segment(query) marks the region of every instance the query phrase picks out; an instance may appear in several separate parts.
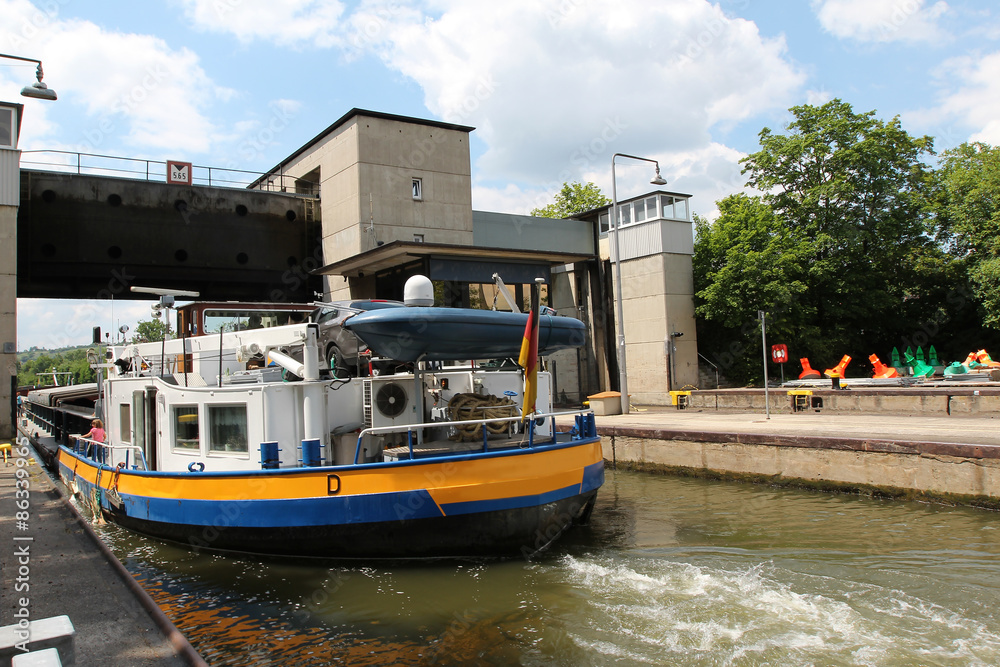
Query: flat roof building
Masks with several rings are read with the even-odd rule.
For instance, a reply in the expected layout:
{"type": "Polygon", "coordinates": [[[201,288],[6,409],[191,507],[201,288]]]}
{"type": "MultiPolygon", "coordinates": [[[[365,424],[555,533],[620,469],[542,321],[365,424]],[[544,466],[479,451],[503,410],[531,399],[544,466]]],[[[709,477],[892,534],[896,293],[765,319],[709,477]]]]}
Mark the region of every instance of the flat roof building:
{"type": "MultiPolygon", "coordinates": [[[[434,281],[439,306],[505,308],[492,277],[497,273],[510,288],[522,309],[527,302],[527,285],[542,277],[548,304],[563,314],[581,318],[588,326],[588,343],[579,350],[561,352],[549,358],[557,401],[570,404],[617,385],[611,284],[601,210],[564,220],[472,210],[470,127],[353,108],[250,187],[273,189],[272,183],[294,183],[297,192],[315,192],[320,198],[315,214],[322,230],[322,257],[315,260],[324,279],[324,297],[331,300],[366,298],[401,299],[405,279],[420,273],[434,281]]],[[[629,340],[629,386],[636,403],[669,403],[669,385],[693,384],[697,377],[690,259],[692,243],[688,195],[658,191],[622,204],[623,271],[633,279],[625,294],[627,328],[635,326],[635,341],[629,340]],[[671,330],[690,337],[679,347],[668,382],[668,365],[657,361],[651,349],[655,337],[663,333],[658,356],[664,357],[671,330]],[[694,351],[694,362],[680,359],[689,349],[694,351]],[[658,327],[649,320],[656,318],[664,324],[658,327]]]]}

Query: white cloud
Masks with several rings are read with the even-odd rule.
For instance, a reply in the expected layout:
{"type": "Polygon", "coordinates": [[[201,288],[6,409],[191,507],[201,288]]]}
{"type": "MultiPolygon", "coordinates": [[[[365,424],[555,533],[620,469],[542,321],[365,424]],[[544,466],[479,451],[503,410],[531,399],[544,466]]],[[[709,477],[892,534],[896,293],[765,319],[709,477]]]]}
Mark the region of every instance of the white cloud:
{"type": "Polygon", "coordinates": [[[489,148],[476,167],[486,178],[559,184],[596,168],[607,169],[613,152],[666,153],[708,146],[712,128],[727,128],[764,111],[789,107],[806,76],[786,59],[783,39],[764,39],[752,22],[727,17],[718,6],[701,0],[653,4],[631,0],[614,3],[545,3],[523,0],[475,6],[455,0],[444,0],[434,5],[442,11],[439,17],[387,24],[374,48],[388,65],[421,84],[428,108],[444,119],[475,126],[489,148]]]}
{"type": "Polygon", "coordinates": [[[816,106],[821,106],[833,99],[832,94],[824,88],[819,89],[806,90],[806,104],[816,106]]]}
{"type": "Polygon", "coordinates": [[[349,13],[339,1],[303,0],[278,5],[261,0],[183,0],[187,18],[200,29],[231,34],[243,42],[266,41],[302,48],[339,47],[348,59],[369,52],[422,87],[426,108],[444,120],[474,126],[487,149],[477,163],[476,208],[510,209],[540,205],[539,193],[553,193],[563,182],[602,172],[607,181],[611,156],[615,152],[674,155],[716,150],[711,143],[712,130],[726,130],[757,115],[783,109],[798,101],[806,75],[787,58],[784,38],[763,38],[753,22],[727,16],[719,6],[704,0],[651,3],[634,0],[583,2],[579,0],[510,0],[504,3],[476,4],[456,0],[366,1],[349,13]],[[540,185],[511,187],[487,185],[512,181],[540,185]]]}
{"type": "MultiPolygon", "coordinates": [[[[658,188],[692,195],[692,212],[714,219],[718,214],[715,203],[727,195],[742,191],[753,192],[745,187],[746,179],[741,173],[740,161],[746,154],[714,142],[706,146],[686,151],[662,154],[649,154],[649,158],[659,161],[662,176],[668,180],[668,184],[658,188]]],[[[494,186],[487,184],[475,184],[473,194],[473,208],[480,210],[528,214],[530,210],[550,204],[559,188],[560,184],[547,187],[523,187],[516,185],[494,186]]],[[[649,182],[655,172],[654,165],[619,157],[616,161],[617,193],[620,201],[649,191],[654,187],[649,182]]],[[[610,158],[608,164],[581,174],[577,180],[596,183],[608,198],[612,196],[610,158]]]]}
{"type": "Polygon", "coordinates": [[[300,48],[307,46],[328,47],[342,44],[345,26],[341,19],[345,6],[336,0],[285,0],[278,2],[271,0],[182,0],[185,14],[194,26],[204,30],[232,34],[245,44],[256,40],[269,41],[289,47],[300,48]]]}
{"type": "Polygon", "coordinates": [[[927,7],[927,0],[813,0],[812,5],[823,28],[836,37],[866,42],[940,42],[944,36],[937,20],[949,10],[948,4],[941,0],[927,7]]]}
{"type": "Polygon", "coordinates": [[[115,339],[119,327],[124,324],[132,331],[138,321],[151,319],[150,306],[153,302],[129,300],[124,301],[50,299],[17,299],[17,348],[21,351],[34,347],[49,349],[89,344],[92,340],[93,326],[101,326],[103,332],[112,334],[111,340],[115,339]]]}
{"type": "Polygon", "coordinates": [[[544,188],[523,187],[515,184],[509,184],[498,186],[476,183],[473,187],[473,209],[478,210],[500,212],[521,215],[529,215],[532,209],[542,207],[551,203],[554,193],[544,188]]]}
{"type": "Polygon", "coordinates": [[[1000,109],[1000,51],[983,56],[976,54],[948,60],[939,69],[936,74],[944,89],[940,103],[935,107],[906,114],[903,118],[908,122],[920,125],[937,138],[939,148],[949,148],[965,140],[986,142],[995,145],[1000,144],[1000,118],[995,110],[1000,109]]]}
{"type": "MultiPolygon", "coordinates": [[[[58,93],[61,107],[78,107],[87,118],[79,132],[76,149],[86,152],[103,152],[110,138],[116,143],[127,143],[132,149],[169,149],[183,152],[204,153],[210,150],[216,129],[204,111],[214,101],[232,96],[232,91],[216,86],[201,68],[197,55],[186,49],[176,49],[154,36],[109,31],[88,21],[59,19],[56,2],[39,9],[26,0],[0,0],[0,15],[5,16],[0,28],[0,43],[6,52],[29,53],[43,60],[46,71],[45,82],[58,93]]],[[[53,129],[47,119],[49,110],[39,111],[33,108],[26,118],[23,136],[29,145],[53,129]]]]}

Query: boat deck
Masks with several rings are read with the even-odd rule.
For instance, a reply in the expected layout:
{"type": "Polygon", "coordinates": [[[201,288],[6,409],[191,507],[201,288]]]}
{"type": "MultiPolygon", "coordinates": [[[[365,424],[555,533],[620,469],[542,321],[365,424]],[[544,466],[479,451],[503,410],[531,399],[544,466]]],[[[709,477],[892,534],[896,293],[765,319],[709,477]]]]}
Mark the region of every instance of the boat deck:
{"type": "MultiPolygon", "coordinates": [[[[460,442],[451,440],[433,440],[420,443],[414,442],[412,448],[412,457],[410,445],[403,445],[384,449],[383,456],[385,461],[394,461],[476,453],[486,451],[499,451],[529,448],[527,434],[518,434],[508,437],[491,437],[488,441],[488,445],[485,449],[482,440],[460,442]]],[[[552,443],[557,440],[551,437],[534,439],[532,445],[543,445],[552,443]]]]}

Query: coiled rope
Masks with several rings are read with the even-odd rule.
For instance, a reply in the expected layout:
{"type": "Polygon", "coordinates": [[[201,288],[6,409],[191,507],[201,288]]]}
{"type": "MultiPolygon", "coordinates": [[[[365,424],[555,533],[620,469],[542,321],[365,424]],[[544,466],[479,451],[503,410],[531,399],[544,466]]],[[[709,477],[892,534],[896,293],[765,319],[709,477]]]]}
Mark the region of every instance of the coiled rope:
{"type": "MultiPolygon", "coordinates": [[[[448,404],[449,412],[452,420],[458,421],[512,417],[517,415],[517,405],[509,398],[490,395],[482,395],[471,393],[461,393],[453,396],[448,404]]],[[[467,440],[474,440],[481,439],[483,424],[455,425],[456,432],[450,439],[460,442],[467,440]]],[[[510,422],[486,423],[488,435],[499,435],[508,433],[510,422]]]]}

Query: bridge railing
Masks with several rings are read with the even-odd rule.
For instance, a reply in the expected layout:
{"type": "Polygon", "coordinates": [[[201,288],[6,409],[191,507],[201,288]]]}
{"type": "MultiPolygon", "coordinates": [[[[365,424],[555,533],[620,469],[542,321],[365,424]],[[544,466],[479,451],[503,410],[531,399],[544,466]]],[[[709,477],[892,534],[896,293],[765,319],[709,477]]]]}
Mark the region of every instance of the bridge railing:
{"type": "MultiPolygon", "coordinates": [[[[166,182],[167,162],[161,161],[58,150],[22,150],[21,167],[63,173],[71,173],[166,182]]],[[[253,185],[254,189],[315,197],[319,196],[319,184],[302,180],[286,174],[267,174],[239,169],[192,165],[192,183],[196,185],[245,189],[253,185]]]]}

